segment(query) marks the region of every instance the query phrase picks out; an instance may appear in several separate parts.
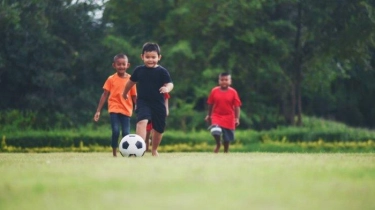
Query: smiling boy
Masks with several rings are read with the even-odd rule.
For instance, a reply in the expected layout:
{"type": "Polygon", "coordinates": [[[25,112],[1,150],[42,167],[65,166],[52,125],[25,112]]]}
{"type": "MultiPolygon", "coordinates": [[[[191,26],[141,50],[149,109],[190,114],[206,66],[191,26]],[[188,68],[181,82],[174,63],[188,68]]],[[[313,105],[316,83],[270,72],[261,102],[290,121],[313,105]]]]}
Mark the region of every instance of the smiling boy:
{"type": "Polygon", "coordinates": [[[135,68],[129,80],[126,85],[122,96],[127,100],[127,92],[137,83],[137,106],[136,110],[137,118],[136,133],[144,139],[146,138],[146,129],[148,121],[152,120],[154,131],[152,141],[152,149],[151,151],[153,156],[158,156],[158,147],[162,139],[166,123],[166,115],[167,117],[164,94],[170,92],[174,87],[168,70],[158,64],[161,58],[160,47],[155,43],[148,42],[143,45],[141,58],[145,64],[135,68]]]}
{"type": "Polygon", "coordinates": [[[130,63],[128,61],[128,57],[124,54],[117,54],[113,59],[112,67],[116,70],[115,74],[109,76],[105,82],[103,88],[103,92],[100,98],[94,118],[95,122],[99,121],[100,117],[101,110],[108,97],[108,110],[110,117],[112,131],[111,144],[113,156],[116,157],[117,155],[118,142],[121,128],[122,136],[123,137],[130,133],[130,118],[133,112],[133,107],[136,102],[137,93],[135,85],[127,95],[133,99],[131,100],[124,100],[122,96],[122,91],[130,77],[130,75],[125,71],[130,67],[130,63]]]}
{"type": "Polygon", "coordinates": [[[239,125],[240,123],[239,119],[240,115],[240,111],[241,101],[236,90],[229,86],[232,84],[231,75],[228,73],[221,73],[218,80],[219,86],[214,87],[211,91],[208,98],[207,102],[208,106],[208,115],[204,118],[210,124],[210,128],[211,134],[214,138],[216,142],[216,147],[214,150],[215,154],[219,152],[221,144],[221,136],[223,141],[224,147],[224,153],[228,153],[229,149],[229,143],[234,140],[234,133],[235,127],[239,125]]]}

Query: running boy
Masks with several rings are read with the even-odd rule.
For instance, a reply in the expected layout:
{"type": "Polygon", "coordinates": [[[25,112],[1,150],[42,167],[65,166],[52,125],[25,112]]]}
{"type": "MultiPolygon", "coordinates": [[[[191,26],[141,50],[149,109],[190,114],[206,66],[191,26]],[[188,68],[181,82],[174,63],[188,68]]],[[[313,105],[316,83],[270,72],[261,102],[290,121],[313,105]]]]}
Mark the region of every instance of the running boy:
{"type": "Polygon", "coordinates": [[[122,96],[123,90],[130,76],[126,71],[130,66],[127,56],[123,54],[119,54],[114,57],[112,65],[116,72],[116,73],[108,77],[104,84],[103,88],[104,90],[101,96],[96,112],[94,116],[94,120],[96,123],[99,119],[101,110],[109,94],[108,103],[108,111],[110,115],[110,119],[112,131],[112,136],[111,145],[114,158],[117,156],[118,143],[120,132],[120,125],[121,123],[122,138],[130,133],[130,118],[132,115],[133,107],[136,102],[137,94],[135,86],[131,88],[127,96],[133,100],[125,100],[122,96]]]}
{"type": "Polygon", "coordinates": [[[213,88],[210,93],[207,101],[208,105],[208,115],[204,118],[210,125],[209,129],[214,138],[216,142],[216,147],[214,150],[215,154],[219,152],[221,144],[221,136],[222,136],[224,147],[224,153],[228,153],[229,149],[229,143],[234,140],[234,133],[235,127],[239,125],[240,110],[241,102],[237,92],[234,88],[230,87],[231,83],[231,75],[228,73],[221,73],[219,76],[219,86],[213,88]]]}
{"type": "Polygon", "coordinates": [[[137,91],[138,95],[137,100],[137,106],[136,110],[137,118],[136,133],[144,139],[146,138],[146,127],[149,120],[152,120],[154,132],[152,141],[152,149],[151,151],[153,156],[158,156],[157,150],[162,138],[166,123],[166,109],[164,95],[172,90],[174,86],[168,71],[157,63],[161,60],[160,47],[155,43],[148,43],[150,42],[144,44],[142,49],[141,58],[145,64],[135,68],[129,80],[126,85],[122,96],[127,100],[129,90],[137,83],[137,91]]]}
{"type": "MultiPolygon", "coordinates": [[[[149,151],[150,140],[151,142],[151,146],[152,144],[152,137],[151,133],[153,128],[152,123],[152,121],[148,121],[148,123],[146,129],[146,135],[145,139],[146,147],[146,151],[149,151]]],[[[170,115],[169,114],[169,100],[170,96],[169,93],[165,93],[164,96],[165,100],[166,112],[166,116],[170,115]]]]}

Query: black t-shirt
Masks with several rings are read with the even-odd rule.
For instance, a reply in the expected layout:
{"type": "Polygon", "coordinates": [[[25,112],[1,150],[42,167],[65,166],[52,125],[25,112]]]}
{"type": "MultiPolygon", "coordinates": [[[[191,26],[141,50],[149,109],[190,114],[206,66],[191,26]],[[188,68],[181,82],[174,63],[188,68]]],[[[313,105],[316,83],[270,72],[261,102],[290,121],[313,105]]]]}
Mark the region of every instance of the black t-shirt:
{"type": "Polygon", "coordinates": [[[143,100],[152,103],[156,103],[160,102],[164,104],[164,95],[158,90],[166,83],[171,83],[172,81],[169,72],[164,67],[160,66],[153,68],[149,68],[144,65],[136,67],[131,75],[130,80],[137,83],[137,99],[143,100]]]}

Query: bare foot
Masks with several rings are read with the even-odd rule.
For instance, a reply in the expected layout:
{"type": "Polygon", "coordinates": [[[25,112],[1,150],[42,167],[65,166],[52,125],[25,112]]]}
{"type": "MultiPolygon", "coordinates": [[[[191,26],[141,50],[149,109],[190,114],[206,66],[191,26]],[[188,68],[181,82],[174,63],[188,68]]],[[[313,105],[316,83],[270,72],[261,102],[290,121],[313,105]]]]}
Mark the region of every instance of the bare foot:
{"type": "Polygon", "coordinates": [[[155,150],[156,151],[152,151],[152,156],[158,157],[159,155],[157,151],[155,150]]]}
{"type": "Polygon", "coordinates": [[[113,157],[117,157],[117,149],[112,149],[113,155],[113,157]]]}
{"type": "Polygon", "coordinates": [[[214,153],[218,153],[220,149],[221,148],[217,146],[214,150],[214,153]]]}

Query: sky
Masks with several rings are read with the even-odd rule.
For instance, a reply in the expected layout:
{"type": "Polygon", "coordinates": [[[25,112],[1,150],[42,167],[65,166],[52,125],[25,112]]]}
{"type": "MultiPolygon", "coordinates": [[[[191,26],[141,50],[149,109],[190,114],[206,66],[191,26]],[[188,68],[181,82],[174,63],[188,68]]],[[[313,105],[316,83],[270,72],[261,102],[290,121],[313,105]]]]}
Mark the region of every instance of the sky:
{"type": "MultiPolygon", "coordinates": [[[[73,1],[72,4],[76,3],[77,2],[86,2],[90,4],[91,3],[97,4],[101,6],[105,4],[105,3],[109,1],[110,0],[75,0],[77,1],[73,1]]],[[[99,10],[95,11],[93,15],[95,19],[101,19],[103,14],[104,7],[101,9],[103,10],[99,10]]]]}

